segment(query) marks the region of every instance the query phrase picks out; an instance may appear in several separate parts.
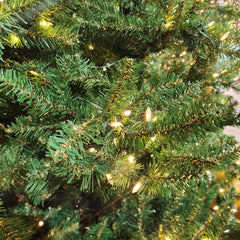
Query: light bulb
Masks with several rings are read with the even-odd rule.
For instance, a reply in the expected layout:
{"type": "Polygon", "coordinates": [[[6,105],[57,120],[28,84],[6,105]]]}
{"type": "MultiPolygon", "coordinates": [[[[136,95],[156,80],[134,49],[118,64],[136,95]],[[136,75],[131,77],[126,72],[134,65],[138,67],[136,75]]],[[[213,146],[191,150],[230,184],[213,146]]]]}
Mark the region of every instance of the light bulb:
{"type": "Polygon", "coordinates": [[[219,77],[219,74],[218,73],[214,73],[212,76],[215,78],[219,77]]]}
{"type": "Polygon", "coordinates": [[[153,141],[153,143],[156,139],[156,136],[152,137],[151,136],[151,141],[153,141]]]}
{"type": "Polygon", "coordinates": [[[172,20],[171,22],[169,22],[164,25],[166,29],[170,28],[173,24],[172,20]]]}
{"type": "Polygon", "coordinates": [[[179,55],[181,57],[185,55],[186,55],[186,53],[188,52],[184,51],[179,55]]]}
{"type": "Polygon", "coordinates": [[[11,34],[10,38],[10,42],[13,44],[16,44],[20,42],[20,38],[14,34],[11,34]]]}
{"type": "Polygon", "coordinates": [[[219,206],[215,205],[213,208],[213,210],[217,211],[218,209],[219,211],[219,206]]]}
{"type": "Polygon", "coordinates": [[[221,193],[225,192],[225,189],[221,188],[219,190],[220,194],[221,193]]]}
{"type": "Polygon", "coordinates": [[[93,147],[88,150],[91,152],[95,152],[97,150],[93,147]]]}
{"type": "Polygon", "coordinates": [[[221,41],[223,41],[229,36],[229,32],[225,33],[221,38],[220,37],[221,41]]]}
{"type": "Polygon", "coordinates": [[[44,221],[40,220],[38,223],[39,227],[42,227],[44,225],[44,221]]]}
{"type": "Polygon", "coordinates": [[[108,181],[111,185],[113,184],[112,175],[108,173],[107,172],[106,177],[108,181]]]}
{"type": "Polygon", "coordinates": [[[209,23],[208,26],[209,27],[213,26],[215,22],[216,21],[213,21],[209,23]]]}
{"type": "Polygon", "coordinates": [[[141,182],[137,182],[134,186],[132,190],[132,193],[135,193],[139,191],[142,185],[142,183],[141,182]]]}
{"type": "Polygon", "coordinates": [[[73,126],[73,130],[76,130],[74,131],[78,130],[78,127],[77,126],[73,126]]]}
{"type": "Polygon", "coordinates": [[[94,48],[94,47],[91,42],[88,46],[89,50],[93,50],[94,48]]]}
{"type": "Polygon", "coordinates": [[[122,126],[122,123],[120,122],[115,121],[117,122],[113,122],[112,121],[111,126],[115,128],[122,126]]]}
{"type": "Polygon", "coordinates": [[[152,117],[152,113],[150,107],[148,107],[146,111],[146,121],[149,122],[150,122],[152,117]]]}
{"type": "Polygon", "coordinates": [[[131,155],[130,157],[129,155],[128,161],[129,159],[129,163],[133,163],[135,158],[133,158],[135,157],[131,155]]]}
{"type": "Polygon", "coordinates": [[[39,23],[40,26],[44,27],[48,27],[52,25],[53,24],[49,22],[44,20],[41,20],[39,23]]]}
{"type": "Polygon", "coordinates": [[[124,111],[124,116],[130,116],[131,114],[131,110],[128,110],[124,111]]]}
{"type": "Polygon", "coordinates": [[[238,210],[234,208],[235,209],[231,209],[231,212],[236,213],[238,210]]]}

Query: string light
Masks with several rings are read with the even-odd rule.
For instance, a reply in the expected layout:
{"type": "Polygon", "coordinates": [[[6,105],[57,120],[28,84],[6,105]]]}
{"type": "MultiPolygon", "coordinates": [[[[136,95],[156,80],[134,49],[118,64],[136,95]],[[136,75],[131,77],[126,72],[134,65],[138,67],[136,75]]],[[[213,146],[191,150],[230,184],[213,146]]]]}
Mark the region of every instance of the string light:
{"type": "Polygon", "coordinates": [[[103,67],[103,70],[104,72],[108,70],[107,69],[106,67],[103,67]]]}
{"type": "Polygon", "coordinates": [[[164,25],[166,29],[170,28],[173,24],[173,22],[169,22],[164,25]]]}
{"type": "Polygon", "coordinates": [[[132,193],[135,193],[139,191],[142,185],[142,183],[141,182],[137,182],[134,186],[132,190],[132,193]]]}
{"type": "Polygon", "coordinates": [[[156,136],[152,137],[151,136],[151,141],[153,141],[153,143],[156,139],[156,136]]]}
{"type": "Polygon", "coordinates": [[[236,213],[238,210],[234,208],[235,209],[231,209],[232,214],[233,213],[236,213]]]}
{"type": "Polygon", "coordinates": [[[221,193],[225,192],[225,189],[221,188],[219,190],[220,194],[221,193]]]}
{"type": "Polygon", "coordinates": [[[215,211],[219,210],[219,206],[215,205],[213,208],[214,212],[215,211]]]}
{"type": "Polygon", "coordinates": [[[219,74],[218,73],[214,73],[212,76],[215,78],[219,77],[219,74]]]}
{"type": "Polygon", "coordinates": [[[41,227],[44,225],[44,221],[40,220],[38,223],[38,226],[41,227]]]}
{"type": "Polygon", "coordinates": [[[229,36],[229,32],[225,33],[221,38],[220,37],[221,41],[223,41],[229,36]]]}
{"type": "Polygon", "coordinates": [[[183,59],[180,61],[184,63],[185,61],[185,59],[183,59]]]}
{"type": "Polygon", "coordinates": [[[4,2],[4,0],[0,0],[0,2],[4,2]]]}
{"type": "Polygon", "coordinates": [[[88,46],[89,50],[93,50],[94,48],[94,47],[91,42],[88,46]]]}
{"type": "Polygon", "coordinates": [[[116,128],[122,126],[122,123],[120,122],[114,121],[116,122],[112,122],[111,125],[112,127],[116,128]]]}
{"type": "Polygon", "coordinates": [[[124,116],[130,116],[131,114],[131,110],[127,110],[124,112],[124,116]]]}
{"type": "Polygon", "coordinates": [[[240,165],[240,160],[239,160],[235,163],[238,165],[240,165]]]}
{"type": "Polygon", "coordinates": [[[128,161],[129,159],[129,163],[134,163],[135,158],[133,158],[135,157],[131,155],[130,157],[129,155],[128,161]]]}
{"type": "Polygon", "coordinates": [[[181,57],[185,55],[186,55],[186,53],[188,52],[184,51],[179,55],[181,57]]]}
{"type": "Polygon", "coordinates": [[[211,175],[211,173],[208,169],[206,172],[207,175],[211,175]]]}
{"type": "Polygon", "coordinates": [[[20,42],[20,38],[14,34],[11,34],[10,38],[10,42],[13,44],[16,44],[20,42]]]}
{"type": "Polygon", "coordinates": [[[108,181],[111,185],[113,184],[112,175],[108,173],[107,172],[106,177],[108,181]]]}
{"type": "Polygon", "coordinates": [[[77,126],[73,126],[73,130],[76,130],[74,131],[78,130],[78,127],[77,126]]]}
{"type": "Polygon", "coordinates": [[[91,152],[95,152],[97,150],[93,147],[88,150],[91,152]]]}
{"type": "Polygon", "coordinates": [[[208,26],[209,27],[213,26],[215,22],[216,21],[213,21],[209,23],[208,26]]]}
{"type": "Polygon", "coordinates": [[[166,240],[172,240],[168,237],[166,237],[166,240]]]}
{"type": "Polygon", "coordinates": [[[52,23],[44,20],[41,20],[39,23],[40,26],[44,27],[48,27],[52,25],[52,23]]]}
{"type": "Polygon", "coordinates": [[[152,117],[152,113],[150,107],[148,107],[146,111],[146,121],[149,122],[150,122],[152,117]]]}

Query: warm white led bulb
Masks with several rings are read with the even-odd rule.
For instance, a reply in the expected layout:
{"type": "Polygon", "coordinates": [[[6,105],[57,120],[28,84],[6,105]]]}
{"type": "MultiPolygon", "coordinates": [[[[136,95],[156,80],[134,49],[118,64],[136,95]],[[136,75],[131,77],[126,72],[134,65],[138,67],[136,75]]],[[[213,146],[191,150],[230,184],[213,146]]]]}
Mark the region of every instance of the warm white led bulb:
{"type": "Polygon", "coordinates": [[[150,122],[152,117],[152,113],[150,107],[148,107],[146,111],[146,121],[149,122],[150,122]]]}
{"type": "Polygon", "coordinates": [[[122,126],[122,123],[120,122],[113,122],[112,121],[111,126],[116,128],[122,126]]]}
{"type": "Polygon", "coordinates": [[[93,147],[88,150],[91,152],[95,152],[97,150],[93,147]]]}
{"type": "Polygon", "coordinates": [[[128,110],[124,111],[124,116],[130,116],[131,114],[131,110],[128,110]]]}
{"type": "Polygon", "coordinates": [[[213,210],[217,211],[218,209],[219,211],[219,206],[215,205],[213,208],[213,210]]]}
{"type": "Polygon", "coordinates": [[[187,54],[186,50],[185,52],[184,50],[179,56],[181,57],[187,54]]]}
{"type": "Polygon", "coordinates": [[[129,163],[133,163],[135,158],[133,158],[135,157],[131,155],[130,157],[129,155],[128,161],[129,159],[129,163]]]}
{"type": "Polygon", "coordinates": [[[221,41],[223,41],[229,36],[229,32],[225,33],[221,38],[221,41]]]}
{"type": "Polygon", "coordinates": [[[106,177],[107,179],[110,184],[113,185],[113,182],[112,175],[108,173],[107,172],[106,177]]]}
{"type": "Polygon", "coordinates": [[[12,44],[16,44],[20,42],[20,38],[14,34],[12,34],[11,33],[10,40],[12,44]]]}
{"type": "Polygon", "coordinates": [[[53,24],[49,22],[44,20],[41,20],[39,23],[40,26],[44,27],[48,27],[52,25],[53,24]]]}
{"type": "Polygon", "coordinates": [[[212,76],[215,78],[219,77],[219,74],[218,73],[214,73],[212,76]]]}
{"type": "Polygon", "coordinates": [[[152,137],[151,136],[151,141],[153,141],[153,143],[156,139],[156,136],[152,137]]]}
{"type": "Polygon", "coordinates": [[[141,182],[137,182],[134,186],[132,190],[132,193],[135,193],[139,191],[142,185],[142,183],[141,182]]]}
{"type": "Polygon", "coordinates": [[[44,225],[44,221],[40,220],[38,223],[39,227],[42,227],[44,225]]]}
{"type": "Polygon", "coordinates": [[[236,213],[238,210],[234,208],[230,210],[232,211],[230,212],[236,213]]]}
{"type": "Polygon", "coordinates": [[[91,42],[88,46],[89,50],[93,50],[94,48],[94,47],[91,42]]]}
{"type": "Polygon", "coordinates": [[[213,26],[215,22],[216,21],[213,21],[209,23],[208,26],[209,27],[213,26]]]}
{"type": "Polygon", "coordinates": [[[225,192],[225,189],[221,188],[219,190],[220,194],[221,193],[225,192]]]}

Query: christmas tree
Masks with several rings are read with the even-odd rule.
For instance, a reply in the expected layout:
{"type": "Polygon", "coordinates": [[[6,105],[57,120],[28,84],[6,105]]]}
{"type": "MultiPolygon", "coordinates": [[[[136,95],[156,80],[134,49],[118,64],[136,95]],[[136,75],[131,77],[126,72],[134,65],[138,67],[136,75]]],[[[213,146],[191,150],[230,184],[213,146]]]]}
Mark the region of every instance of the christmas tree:
{"type": "Polygon", "coordinates": [[[0,200],[0,239],[55,239],[59,240],[118,239],[161,239],[166,240],[239,239],[238,220],[240,219],[239,188],[239,147],[234,139],[223,134],[224,126],[239,126],[239,115],[235,110],[236,103],[222,92],[230,87],[238,91],[239,69],[239,33],[235,26],[240,11],[233,5],[229,4],[223,6],[215,1],[203,0],[54,0],[0,0],[0,72],[0,200]]]}

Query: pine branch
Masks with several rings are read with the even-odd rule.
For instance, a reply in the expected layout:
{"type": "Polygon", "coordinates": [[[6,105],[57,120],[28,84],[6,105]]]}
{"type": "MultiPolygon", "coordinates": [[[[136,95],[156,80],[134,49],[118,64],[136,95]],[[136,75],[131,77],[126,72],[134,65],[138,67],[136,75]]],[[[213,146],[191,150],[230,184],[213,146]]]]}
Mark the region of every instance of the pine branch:
{"type": "Polygon", "coordinates": [[[57,6],[62,0],[45,0],[38,4],[25,11],[21,12],[18,15],[16,12],[16,19],[15,23],[18,27],[18,25],[22,27],[28,27],[32,26],[35,22],[36,18],[45,11],[51,8],[53,8],[57,6]]]}

